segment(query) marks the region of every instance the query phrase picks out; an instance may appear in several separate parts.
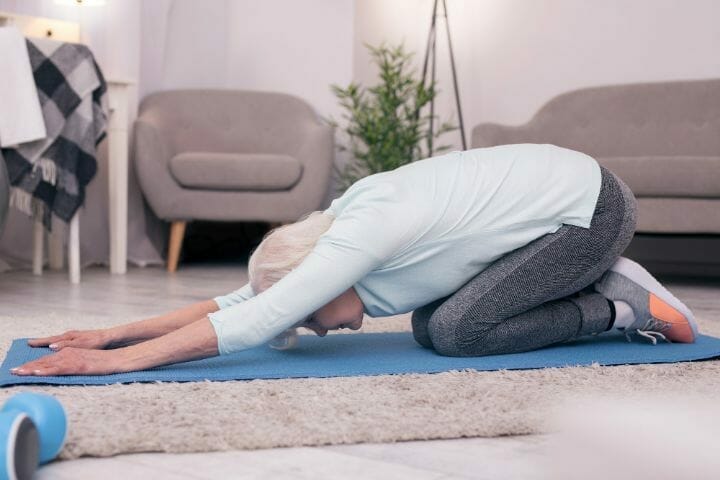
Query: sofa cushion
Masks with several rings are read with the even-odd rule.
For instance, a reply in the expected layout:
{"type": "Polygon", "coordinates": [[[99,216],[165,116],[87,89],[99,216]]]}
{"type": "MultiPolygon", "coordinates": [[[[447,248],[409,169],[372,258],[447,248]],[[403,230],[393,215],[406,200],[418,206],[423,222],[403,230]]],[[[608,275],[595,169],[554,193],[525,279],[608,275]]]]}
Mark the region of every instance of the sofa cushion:
{"type": "Polygon", "coordinates": [[[675,197],[716,198],[720,197],[720,156],[633,156],[631,157],[603,157],[597,158],[598,162],[619,176],[631,189],[637,197],[675,197]]]}
{"type": "Polygon", "coordinates": [[[297,183],[302,173],[302,165],[298,160],[288,155],[268,154],[242,154],[199,152],[184,152],[173,157],[170,161],[170,171],[179,184],[187,188],[217,190],[284,190],[289,189],[297,183]]]}
{"type": "Polygon", "coordinates": [[[705,234],[720,234],[720,199],[696,198],[661,198],[641,197],[637,199],[638,207],[636,233],[705,234]]]}

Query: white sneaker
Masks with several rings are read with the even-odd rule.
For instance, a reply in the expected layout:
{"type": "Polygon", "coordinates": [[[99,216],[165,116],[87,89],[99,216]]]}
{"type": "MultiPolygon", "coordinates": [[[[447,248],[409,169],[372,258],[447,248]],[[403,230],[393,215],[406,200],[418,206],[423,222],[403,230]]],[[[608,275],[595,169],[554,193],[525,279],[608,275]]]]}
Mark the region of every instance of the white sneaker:
{"type": "Polygon", "coordinates": [[[595,285],[595,290],[610,300],[626,302],[632,308],[635,318],[634,322],[623,330],[630,341],[629,333],[636,333],[651,340],[655,345],[657,338],[682,343],[693,343],[698,335],[697,323],[690,309],[667,290],[648,272],[640,264],[621,256],[617,261],[600,279],[595,285]]]}

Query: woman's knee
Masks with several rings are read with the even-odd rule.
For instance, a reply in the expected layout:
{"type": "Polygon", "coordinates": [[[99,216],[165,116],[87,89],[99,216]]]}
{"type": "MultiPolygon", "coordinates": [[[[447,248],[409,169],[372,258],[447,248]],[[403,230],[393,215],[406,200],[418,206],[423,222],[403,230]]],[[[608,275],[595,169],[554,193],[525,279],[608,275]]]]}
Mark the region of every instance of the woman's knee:
{"type": "Polygon", "coordinates": [[[470,323],[465,315],[459,315],[447,310],[439,309],[429,318],[427,329],[429,338],[436,352],[442,355],[458,357],[467,356],[481,356],[491,346],[486,343],[488,324],[475,317],[470,323]]]}

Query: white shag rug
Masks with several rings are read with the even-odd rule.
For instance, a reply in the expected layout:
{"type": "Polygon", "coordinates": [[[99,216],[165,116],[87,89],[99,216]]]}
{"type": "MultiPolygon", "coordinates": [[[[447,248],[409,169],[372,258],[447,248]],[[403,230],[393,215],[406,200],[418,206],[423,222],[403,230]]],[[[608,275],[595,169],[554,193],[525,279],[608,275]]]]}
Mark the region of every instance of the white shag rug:
{"type": "MultiPolygon", "coordinates": [[[[137,452],[197,452],[278,447],[495,436],[542,433],[552,430],[559,405],[576,396],[639,395],[649,399],[672,394],[691,398],[720,399],[720,360],[688,363],[605,367],[598,366],[519,371],[476,372],[472,371],[366,377],[114,385],[108,386],[23,386],[0,389],[0,402],[19,391],[51,392],[64,404],[69,417],[69,434],[60,458],[69,459],[84,456],[105,456],[137,452]]],[[[107,319],[49,316],[26,318],[0,316],[0,347],[4,355],[13,338],[54,334],[70,328],[96,328],[117,323],[107,319]]],[[[368,321],[363,331],[397,331],[409,329],[409,315],[368,321]]],[[[700,321],[702,332],[720,336],[720,321],[700,321]]]]}

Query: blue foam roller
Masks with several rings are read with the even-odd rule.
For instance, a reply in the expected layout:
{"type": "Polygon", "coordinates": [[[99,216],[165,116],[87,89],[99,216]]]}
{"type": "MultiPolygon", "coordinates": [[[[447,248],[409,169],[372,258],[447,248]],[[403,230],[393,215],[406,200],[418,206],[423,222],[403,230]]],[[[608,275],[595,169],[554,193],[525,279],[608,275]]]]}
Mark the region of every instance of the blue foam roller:
{"type": "Polygon", "coordinates": [[[38,466],[39,460],[39,435],[34,423],[26,413],[16,410],[0,411],[0,463],[0,480],[30,480],[38,466]]]}
{"type": "Polygon", "coordinates": [[[15,411],[25,413],[34,424],[37,429],[40,440],[39,462],[46,463],[53,459],[58,455],[64,444],[67,432],[67,419],[64,409],[59,401],[52,396],[38,393],[23,392],[15,395],[8,400],[2,408],[2,412],[11,412],[15,411]]]}

